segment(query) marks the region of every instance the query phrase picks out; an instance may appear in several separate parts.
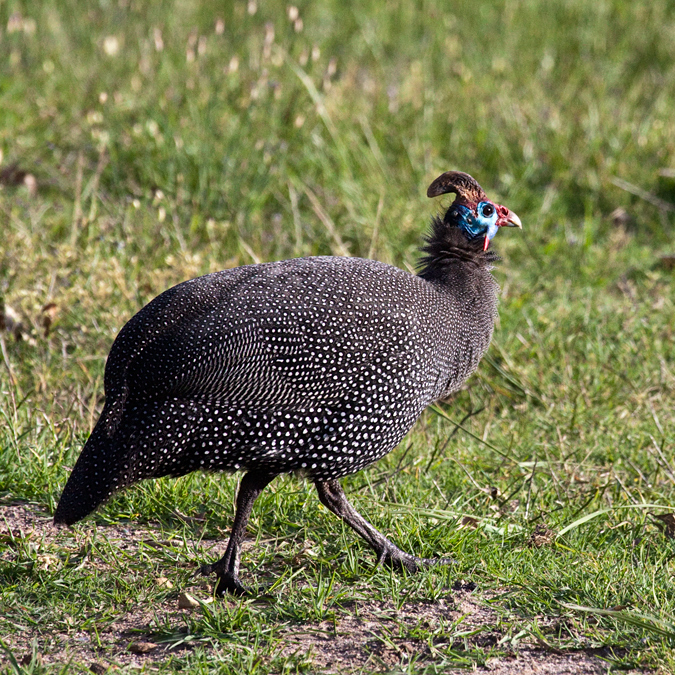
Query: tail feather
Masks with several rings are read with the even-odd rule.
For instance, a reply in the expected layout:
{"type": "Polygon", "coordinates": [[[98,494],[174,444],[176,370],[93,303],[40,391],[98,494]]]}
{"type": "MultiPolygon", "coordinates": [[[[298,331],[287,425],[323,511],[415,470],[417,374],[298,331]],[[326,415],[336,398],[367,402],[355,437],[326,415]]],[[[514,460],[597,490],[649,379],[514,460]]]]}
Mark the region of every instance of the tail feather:
{"type": "Polygon", "coordinates": [[[96,426],[86,443],[65,486],[54,516],[54,524],[70,525],[84,518],[117,491],[146,478],[156,478],[167,475],[178,476],[183,475],[201,467],[199,454],[195,446],[191,445],[196,438],[187,433],[166,434],[166,418],[171,418],[184,429],[195,428],[201,409],[198,402],[170,399],[166,401],[150,401],[129,407],[119,422],[114,423],[112,431],[109,421],[110,415],[116,415],[106,405],[96,426]]]}
{"type": "Polygon", "coordinates": [[[72,525],[87,516],[115,492],[126,484],[125,456],[124,447],[120,447],[115,438],[108,435],[103,425],[99,423],[87,441],[65,486],[54,515],[54,524],[72,525]]]}

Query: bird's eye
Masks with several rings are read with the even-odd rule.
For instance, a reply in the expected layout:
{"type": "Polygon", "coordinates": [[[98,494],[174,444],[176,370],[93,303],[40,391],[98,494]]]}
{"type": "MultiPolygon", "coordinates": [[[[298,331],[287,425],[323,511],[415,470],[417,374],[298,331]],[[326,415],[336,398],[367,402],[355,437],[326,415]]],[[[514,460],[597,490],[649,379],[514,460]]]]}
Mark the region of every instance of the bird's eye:
{"type": "Polygon", "coordinates": [[[485,217],[489,217],[493,215],[494,211],[494,207],[489,204],[487,204],[483,206],[482,211],[482,215],[485,217]]]}

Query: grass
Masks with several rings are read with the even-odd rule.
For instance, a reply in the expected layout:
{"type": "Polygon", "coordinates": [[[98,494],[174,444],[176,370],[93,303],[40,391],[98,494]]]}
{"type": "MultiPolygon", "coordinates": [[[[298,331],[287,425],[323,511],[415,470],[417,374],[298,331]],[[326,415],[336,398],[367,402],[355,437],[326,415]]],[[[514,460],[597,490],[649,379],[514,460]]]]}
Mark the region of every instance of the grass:
{"type": "Polygon", "coordinates": [[[504,658],[530,644],[550,655],[598,654],[610,668],[675,670],[674,526],[666,517],[675,502],[672,259],[675,192],[675,63],[671,54],[675,8],[668,2],[507,2],[308,2],[295,12],[280,2],[0,1],[0,304],[16,328],[0,332],[3,362],[0,383],[0,492],[2,500],[48,516],[101,406],[104,359],[117,331],[148,299],[181,280],[226,267],[301,255],[350,253],[414,269],[421,234],[438,205],[422,197],[430,180],[451,167],[474,174],[489,194],[520,214],[524,232],[501,232],[494,242],[503,259],[496,273],[503,290],[499,321],[490,353],[462,393],[424,416],[395,453],[344,483],[358,508],[401,546],[422,555],[451,554],[458,564],[407,578],[372,568],[370,552],[296,479],[279,479],[255,507],[243,563],[245,580],[273,583],[273,600],[226,600],[180,614],[172,609],[182,589],[209,598],[193,577],[196,561],[211,558],[231,525],[236,479],[199,475],[147,483],[121,494],[73,532],[52,533],[46,516],[32,533],[10,528],[0,534],[0,634],[7,636],[3,672],[81,672],[94,659],[114,661],[120,652],[106,637],[126,616],[144,619],[123,627],[130,642],[140,636],[173,648],[141,663],[165,672],[314,672],[318,639],[289,650],[292,634],[322,630],[333,637],[362,611],[380,627],[364,643],[369,663],[351,662],[357,671],[437,673],[504,658]],[[479,630],[449,614],[435,623],[402,618],[411,605],[423,612],[454,602],[456,581],[476,584],[489,620],[479,630]]]}

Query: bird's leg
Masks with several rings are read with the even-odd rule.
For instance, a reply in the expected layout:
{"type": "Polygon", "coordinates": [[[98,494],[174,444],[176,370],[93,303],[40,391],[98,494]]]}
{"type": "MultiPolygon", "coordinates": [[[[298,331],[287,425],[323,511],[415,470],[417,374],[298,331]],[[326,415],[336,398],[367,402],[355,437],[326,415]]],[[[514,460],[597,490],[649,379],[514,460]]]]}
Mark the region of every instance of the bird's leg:
{"type": "Polygon", "coordinates": [[[421,567],[438,564],[449,564],[455,561],[446,558],[432,559],[419,558],[404,552],[397,547],[362,517],[348,501],[338,480],[324,481],[315,481],[320,500],[327,508],[341,518],[357,532],[375,551],[378,557],[378,564],[383,563],[399,571],[404,569],[411,573],[417,572],[421,567]]]}
{"type": "Polygon", "coordinates": [[[254,502],[262,491],[274,478],[275,474],[248,472],[242,479],[237,497],[235,518],[226,551],[222,558],[215,563],[201,566],[200,573],[206,575],[216,572],[217,580],[215,591],[216,595],[222,596],[229,592],[236,595],[245,595],[248,591],[241,583],[238,577],[241,546],[254,502]]]}

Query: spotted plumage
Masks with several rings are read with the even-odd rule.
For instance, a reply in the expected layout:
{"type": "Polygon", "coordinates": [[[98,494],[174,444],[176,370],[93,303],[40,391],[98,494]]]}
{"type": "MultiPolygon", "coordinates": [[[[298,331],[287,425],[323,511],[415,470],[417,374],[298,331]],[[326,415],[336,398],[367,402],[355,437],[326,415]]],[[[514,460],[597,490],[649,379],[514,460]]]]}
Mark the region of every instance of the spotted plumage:
{"type": "Polygon", "coordinates": [[[226,556],[203,571],[218,573],[220,591],[244,592],[238,578],[239,547],[254,498],[278,474],[294,472],[316,482],[321,500],[362,535],[388,564],[413,570],[422,562],[396,548],[353,510],[336,481],[363,468],[394,449],[427,405],[458,390],[489,346],[497,305],[497,286],[489,272],[495,256],[484,250],[502,208],[505,224],[520,224],[515,214],[496,204],[492,221],[480,214],[481,204],[491,203],[470,176],[449,172],[438,189],[459,193],[444,219],[436,218],[426,244],[422,268],[417,276],[375,261],[354,258],[316,257],[240,267],[185,282],[159,295],[127,323],[113,344],[105,370],[106,401],[103,412],[70,477],[55,513],[55,522],[71,524],[87,515],[117,490],[146,478],[183,475],[192,471],[244,471],[235,524],[226,556]]]}

